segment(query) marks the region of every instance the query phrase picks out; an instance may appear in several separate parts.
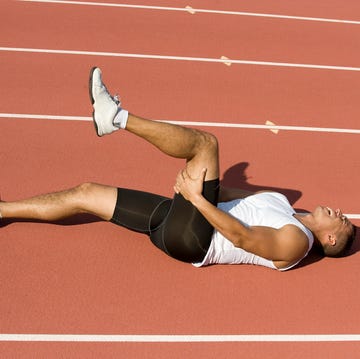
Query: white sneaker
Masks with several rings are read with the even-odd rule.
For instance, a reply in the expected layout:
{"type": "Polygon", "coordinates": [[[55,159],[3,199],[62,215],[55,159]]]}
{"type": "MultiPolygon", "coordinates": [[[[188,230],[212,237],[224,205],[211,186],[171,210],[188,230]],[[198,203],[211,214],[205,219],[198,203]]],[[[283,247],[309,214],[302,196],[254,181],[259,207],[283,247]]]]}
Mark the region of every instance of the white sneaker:
{"type": "Polygon", "coordinates": [[[120,102],[117,96],[112,97],[105,86],[102,81],[102,74],[100,68],[95,67],[90,70],[89,88],[89,92],[91,101],[94,109],[93,114],[93,119],[96,131],[98,136],[102,136],[113,132],[119,129],[119,127],[115,126],[113,122],[116,115],[120,110],[120,102]]]}

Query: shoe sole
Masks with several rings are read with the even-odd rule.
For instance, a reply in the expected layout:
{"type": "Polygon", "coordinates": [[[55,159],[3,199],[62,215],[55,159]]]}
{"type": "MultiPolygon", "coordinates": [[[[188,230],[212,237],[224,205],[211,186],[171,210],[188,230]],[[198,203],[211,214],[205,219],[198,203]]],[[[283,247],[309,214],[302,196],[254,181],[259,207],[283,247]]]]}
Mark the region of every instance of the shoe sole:
{"type": "MultiPolygon", "coordinates": [[[[90,71],[89,82],[89,94],[92,105],[94,105],[95,100],[94,100],[92,92],[93,78],[93,74],[97,67],[93,67],[90,71]]],[[[97,122],[96,124],[95,117],[95,112],[94,110],[92,114],[93,122],[94,126],[97,134],[97,136],[101,137],[99,134],[98,129],[97,122]]]]}

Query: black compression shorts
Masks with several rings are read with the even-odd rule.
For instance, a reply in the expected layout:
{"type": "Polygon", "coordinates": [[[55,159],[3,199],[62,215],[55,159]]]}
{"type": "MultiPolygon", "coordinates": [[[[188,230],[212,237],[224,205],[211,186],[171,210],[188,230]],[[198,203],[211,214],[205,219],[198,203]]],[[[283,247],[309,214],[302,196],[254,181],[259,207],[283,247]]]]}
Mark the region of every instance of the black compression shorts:
{"type": "MultiPolygon", "coordinates": [[[[175,194],[173,199],[150,193],[128,189],[118,188],[118,193],[117,202],[111,222],[127,228],[131,230],[149,235],[153,244],[170,256],[181,261],[193,263],[202,261],[209,247],[213,232],[213,228],[198,210],[180,194],[175,194]]],[[[219,186],[219,179],[204,182],[203,190],[203,194],[206,199],[216,206],[218,200],[219,186]]]]}

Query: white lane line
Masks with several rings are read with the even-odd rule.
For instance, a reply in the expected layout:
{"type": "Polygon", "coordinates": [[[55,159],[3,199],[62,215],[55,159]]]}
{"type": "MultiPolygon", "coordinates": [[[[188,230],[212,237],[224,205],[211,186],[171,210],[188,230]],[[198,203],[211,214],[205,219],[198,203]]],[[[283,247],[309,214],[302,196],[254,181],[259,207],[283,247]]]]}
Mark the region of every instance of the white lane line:
{"type": "MultiPolygon", "coordinates": [[[[293,126],[267,125],[249,124],[233,123],[211,122],[183,121],[161,120],[164,122],[175,124],[188,126],[207,127],[239,128],[248,129],[255,129],[297,131],[314,132],[337,133],[360,134],[360,129],[331,128],[319,127],[293,126]]],[[[0,113],[0,118],[29,119],[57,120],[84,121],[92,121],[92,117],[76,116],[47,115],[31,114],[0,113]]]]}
{"type": "MultiPolygon", "coordinates": [[[[297,131],[314,132],[337,133],[360,134],[360,129],[333,128],[317,127],[295,126],[266,125],[233,123],[213,122],[185,121],[162,120],[162,122],[188,126],[207,127],[213,127],[234,128],[276,130],[297,131]]],[[[57,120],[74,121],[92,121],[92,117],[76,116],[49,115],[31,114],[0,113],[0,118],[29,119],[57,120]]]]}
{"type": "MultiPolygon", "coordinates": [[[[223,64],[224,60],[220,58],[205,58],[197,57],[175,56],[171,56],[147,54],[122,53],[112,52],[103,52],[87,51],[71,50],[49,49],[28,48],[8,47],[0,47],[0,51],[15,52],[38,53],[70,55],[95,56],[112,57],[147,59],[168,60],[189,61],[200,62],[219,63],[223,64]]],[[[353,67],[329,65],[309,64],[277,62],[242,60],[230,59],[225,61],[230,64],[254,65],[261,66],[288,67],[293,68],[321,69],[322,70],[351,71],[360,72],[360,67],[353,67]]]]}
{"type": "Polygon", "coordinates": [[[350,219],[360,219],[360,214],[345,214],[345,216],[346,216],[350,219]]]}
{"type": "Polygon", "coordinates": [[[249,124],[227,123],[205,122],[178,121],[164,121],[170,123],[191,126],[219,127],[230,128],[240,128],[255,129],[278,130],[297,131],[316,132],[339,133],[360,134],[360,129],[351,129],[331,128],[315,127],[297,126],[263,125],[249,124]]]}
{"type": "Polygon", "coordinates": [[[11,341],[28,342],[39,341],[45,342],[49,341],[56,342],[157,342],[170,343],[203,342],[356,342],[360,341],[360,334],[331,334],[327,335],[315,334],[283,335],[206,335],[83,335],[61,334],[0,334],[0,341],[11,341]]]}
{"type": "MultiPolygon", "coordinates": [[[[237,11],[215,10],[203,9],[191,8],[191,11],[195,13],[204,13],[222,15],[232,15],[243,16],[260,17],[282,19],[294,20],[307,21],[324,22],[335,23],[350,24],[359,25],[360,21],[353,20],[337,19],[326,18],[312,17],[296,16],[275,14],[244,12],[237,11]]],[[[52,3],[62,4],[79,5],[93,6],[114,7],[124,8],[141,9],[149,10],[168,11],[174,11],[189,12],[189,8],[166,7],[158,6],[139,5],[129,4],[104,3],[98,2],[74,1],[52,0],[19,0],[17,1],[29,2],[52,3]]]]}
{"type": "Polygon", "coordinates": [[[70,116],[50,115],[26,114],[3,113],[0,113],[0,118],[4,118],[25,119],[36,119],[51,120],[80,121],[92,121],[92,117],[74,116],[70,116]]]}

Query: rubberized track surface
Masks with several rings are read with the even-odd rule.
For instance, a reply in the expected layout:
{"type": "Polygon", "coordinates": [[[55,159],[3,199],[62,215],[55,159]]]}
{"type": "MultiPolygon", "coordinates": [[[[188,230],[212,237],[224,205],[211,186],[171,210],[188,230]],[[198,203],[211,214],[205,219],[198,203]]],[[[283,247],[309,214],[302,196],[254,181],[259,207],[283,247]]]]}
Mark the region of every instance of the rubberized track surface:
{"type": "MultiPolygon", "coordinates": [[[[2,169],[0,187],[2,199],[11,200],[74,186],[86,180],[171,195],[174,178],[184,162],[166,157],[128,132],[98,139],[90,122],[91,108],[87,91],[88,72],[93,65],[101,66],[109,90],[120,93],[124,107],[137,114],[156,119],[202,123],[200,127],[215,133],[219,137],[222,181],[226,184],[254,190],[270,188],[286,193],[296,208],[311,210],[318,204],[341,208],[359,226],[359,195],[360,163],[359,159],[360,9],[358,1],[304,1],[296,3],[288,1],[227,1],[220,5],[213,1],[173,2],[155,1],[140,4],[162,7],[206,9],[283,15],[287,18],[181,11],[127,7],[3,0],[0,5],[2,16],[0,39],[0,127],[1,131],[0,154],[2,169]],[[289,16],[349,20],[355,23],[294,19],[289,16]],[[275,133],[262,127],[268,120],[279,126],[292,126],[275,133]],[[218,60],[223,56],[234,61],[230,66],[218,60]]],[[[322,259],[313,254],[297,269],[285,273],[249,266],[219,266],[197,269],[166,257],[142,236],[88,217],[81,217],[61,225],[20,222],[2,227],[0,241],[0,358],[127,357],[174,358],[224,357],[273,358],[283,355],[289,358],[351,358],[359,349],[360,322],[358,274],[360,269],[358,240],[351,256],[340,259],[322,259]],[[65,343],[59,337],[45,338],[45,334],[70,334],[65,343]],[[86,334],[108,336],[84,338],[86,334]],[[22,334],[40,335],[32,339],[22,334]],[[304,342],[294,335],[304,335],[304,342]]],[[[126,4],[139,5],[134,0],[126,4]]]]}

